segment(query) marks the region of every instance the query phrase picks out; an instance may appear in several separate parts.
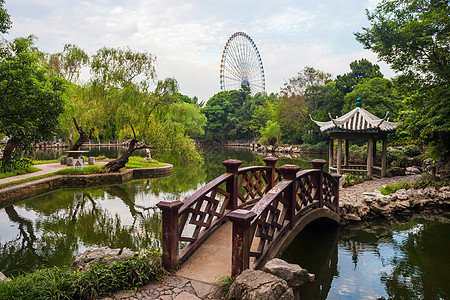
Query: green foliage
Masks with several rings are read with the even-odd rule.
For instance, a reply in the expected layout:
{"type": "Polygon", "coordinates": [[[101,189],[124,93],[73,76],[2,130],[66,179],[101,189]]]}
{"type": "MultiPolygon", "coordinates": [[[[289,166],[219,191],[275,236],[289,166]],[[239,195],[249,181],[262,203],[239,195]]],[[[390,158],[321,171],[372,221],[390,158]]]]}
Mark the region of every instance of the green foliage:
{"type": "Polygon", "coordinates": [[[407,189],[411,188],[412,184],[408,182],[402,182],[404,183],[399,183],[387,185],[380,189],[379,189],[382,194],[385,195],[389,195],[395,192],[400,189],[407,189]]]}
{"type": "Polygon", "coordinates": [[[48,160],[32,160],[32,164],[35,165],[43,164],[54,163],[58,163],[60,160],[60,158],[56,159],[48,160]]]}
{"type": "Polygon", "coordinates": [[[403,127],[399,129],[409,134],[410,139],[423,143],[428,147],[433,157],[440,155],[447,155],[450,150],[449,134],[450,130],[450,108],[448,104],[450,97],[449,85],[450,73],[450,24],[449,4],[447,0],[383,0],[372,13],[367,10],[367,16],[371,24],[361,32],[355,34],[357,40],[363,44],[366,49],[370,49],[377,53],[380,59],[390,64],[393,69],[404,73],[395,81],[405,96],[403,116],[403,127]]]}
{"type": "Polygon", "coordinates": [[[428,174],[422,174],[421,178],[417,181],[413,183],[406,182],[394,184],[387,185],[380,189],[380,192],[384,195],[388,195],[393,193],[400,189],[407,189],[411,188],[418,189],[423,189],[428,187],[432,187],[438,189],[444,186],[450,185],[450,181],[443,180],[438,177],[428,174]]]}
{"type": "Polygon", "coordinates": [[[444,180],[434,175],[426,174],[422,174],[422,177],[411,186],[416,189],[422,188],[433,187],[437,189],[438,189],[444,186],[448,186],[450,185],[450,181],[446,180],[444,180]]]}
{"type": "Polygon", "coordinates": [[[39,171],[39,169],[35,167],[31,166],[28,167],[20,169],[15,169],[14,171],[6,172],[1,172],[0,175],[0,179],[14,176],[26,174],[35,172],[39,171]]]}
{"type": "Polygon", "coordinates": [[[419,147],[418,147],[414,145],[408,145],[404,147],[403,151],[406,156],[410,157],[414,157],[418,156],[422,154],[422,152],[419,147]]]}
{"type": "Polygon", "coordinates": [[[166,273],[161,265],[154,263],[160,255],[157,251],[152,249],[145,253],[111,265],[105,265],[100,262],[96,264],[90,269],[86,271],[72,271],[67,268],[62,268],[55,267],[48,269],[39,270],[33,273],[27,274],[13,278],[10,282],[0,282],[0,299],[92,299],[97,297],[110,295],[114,292],[139,287],[149,282],[161,279],[166,273]]]}
{"type": "Polygon", "coordinates": [[[218,279],[213,285],[213,287],[215,291],[217,296],[221,296],[222,299],[226,299],[228,295],[230,287],[234,281],[231,277],[225,275],[218,279]]]}
{"type": "Polygon", "coordinates": [[[32,143],[47,140],[53,137],[58,123],[57,117],[63,110],[62,102],[63,82],[59,78],[48,76],[49,72],[33,44],[35,39],[32,35],[27,38],[17,38],[11,42],[3,41],[0,45],[0,133],[10,137],[7,143],[2,160],[2,169],[13,168],[14,160],[20,158],[20,152],[30,147],[32,143]],[[13,153],[18,154],[13,157],[13,153]]]}
{"type": "Polygon", "coordinates": [[[309,151],[324,152],[328,151],[328,143],[327,141],[323,141],[312,145],[313,144],[304,143],[300,145],[300,149],[305,151],[309,151]]]}
{"type": "Polygon", "coordinates": [[[267,144],[274,145],[278,143],[280,139],[282,133],[281,128],[278,122],[273,122],[269,120],[268,122],[267,120],[266,126],[265,128],[261,130],[261,140],[260,140],[262,144],[267,144]]]}
{"type": "Polygon", "coordinates": [[[377,65],[370,62],[366,59],[362,59],[350,63],[350,67],[352,71],[343,75],[338,75],[336,81],[336,86],[338,90],[342,92],[342,95],[345,95],[353,91],[354,87],[363,82],[370,79],[377,78],[383,78],[383,75],[380,71],[380,67],[377,65]]]}
{"type": "Polygon", "coordinates": [[[84,166],[82,170],[75,169],[72,167],[65,168],[52,173],[52,175],[81,175],[98,174],[105,173],[105,171],[101,165],[92,165],[90,166],[84,166]]]}
{"type": "Polygon", "coordinates": [[[151,161],[144,161],[144,157],[130,156],[128,162],[125,166],[129,168],[155,168],[164,166],[167,164],[159,162],[155,160],[151,161]]]}
{"type": "Polygon", "coordinates": [[[209,140],[214,140],[218,141],[223,140],[248,140],[254,138],[254,134],[250,129],[250,121],[255,108],[255,106],[250,95],[244,91],[223,91],[216,94],[209,99],[202,111],[205,115],[207,119],[207,123],[205,127],[205,138],[209,140]]]}
{"type": "Polygon", "coordinates": [[[344,173],[345,177],[345,182],[343,186],[345,187],[349,187],[359,183],[361,183],[367,180],[368,180],[372,179],[366,176],[367,175],[362,175],[362,176],[351,173],[344,173]]]}
{"type": "Polygon", "coordinates": [[[355,108],[356,100],[359,94],[362,101],[362,107],[373,114],[382,119],[388,111],[390,119],[396,120],[398,115],[398,105],[401,101],[401,99],[397,94],[390,81],[386,79],[377,77],[363,82],[355,86],[353,90],[344,97],[345,104],[342,111],[343,114],[355,108]]]}
{"type": "Polygon", "coordinates": [[[7,12],[7,10],[3,8],[4,2],[4,0],[0,0],[0,33],[6,34],[11,27],[11,23],[10,16],[7,12]]]}

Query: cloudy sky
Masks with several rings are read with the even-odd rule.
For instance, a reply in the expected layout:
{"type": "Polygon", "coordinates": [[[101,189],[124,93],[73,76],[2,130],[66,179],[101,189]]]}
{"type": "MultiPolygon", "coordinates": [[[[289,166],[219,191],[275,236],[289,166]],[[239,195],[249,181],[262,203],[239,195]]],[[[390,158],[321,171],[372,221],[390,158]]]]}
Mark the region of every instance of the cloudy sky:
{"type": "Polygon", "coordinates": [[[267,92],[277,92],[289,78],[293,77],[307,65],[337,75],[350,72],[349,63],[362,57],[379,64],[386,77],[395,75],[386,64],[378,62],[376,55],[362,47],[355,39],[353,33],[369,25],[364,9],[373,9],[379,0],[315,0],[292,1],[286,0],[233,0],[229,1],[203,0],[184,1],[176,0],[6,0],[5,7],[13,20],[13,26],[6,39],[33,34],[39,38],[37,45],[43,51],[51,53],[60,52],[67,43],[75,44],[91,54],[101,47],[127,47],[139,51],[147,51],[157,56],[157,78],[174,77],[178,80],[181,92],[191,97],[196,96],[205,101],[220,90],[219,75],[221,54],[228,37],[239,30],[247,33],[255,42],[261,55],[265,71],[267,92]]]}

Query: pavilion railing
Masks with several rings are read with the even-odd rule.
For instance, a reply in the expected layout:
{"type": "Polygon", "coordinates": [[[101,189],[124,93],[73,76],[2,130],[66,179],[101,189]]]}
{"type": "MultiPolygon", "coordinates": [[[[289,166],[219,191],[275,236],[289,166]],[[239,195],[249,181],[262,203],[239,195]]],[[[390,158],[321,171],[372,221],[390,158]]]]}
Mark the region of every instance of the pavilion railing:
{"type": "Polygon", "coordinates": [[[317,208],[324,208],[339,213],[339,179],[340,175],[323,172],[324,160],[312,160],[314,169],[299,171],[300,167],[293,165],[284,165],[279,169],[284,178],[273,187],[250,211],[241,209],[230,212],[227,216],[233,222],[232,271],[233,278],[249,267],[259,269],[264,262],[272,245],[280,237],[293,228],[297,221],[308,212],[317,208]]]}
{"type": "Polygon", "coordinates": [[[275,165],[278,159],[271,157],[263,159],[267,166],[256,166],[239,168],[242,162],[238,160],[227,160],[222,163],[226,168],[226,173],[209,182],[184,201],[161,201],[156,205],[162,210],[163,236],[162,246],[163,250],[162,262],[166,269],[174,269],[178,263],[184,261],[219,227],[226,221],[226,214],[231,211],[251,205],[260,200],[281,178],[278,174],[275,165]],[[179,246],[184,247],[181,251],[179,246]]]}

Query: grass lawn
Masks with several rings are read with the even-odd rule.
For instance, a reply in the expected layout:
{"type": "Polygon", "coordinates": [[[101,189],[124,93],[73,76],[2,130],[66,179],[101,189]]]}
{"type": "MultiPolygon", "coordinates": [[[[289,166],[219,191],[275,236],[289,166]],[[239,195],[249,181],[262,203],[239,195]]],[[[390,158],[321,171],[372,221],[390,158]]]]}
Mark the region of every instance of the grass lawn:
{"type": "Polygon", "coordinates": [[[28,167],[23,169],[17,170],[10,172],[0,173],[0,179],[24,174],[31,173],[39,171],[39,169],[33,166],[28,167]]]}
{"type": "MultiPolygon", "coordinates": [[[[103,168],[103,165],[91,165],[89,166],[84,166],[82,170],[74,170],[73,167],[68,167],[49,174],[41,175],[2,184],[0,184],[0,188],[2,188],[13,185],[19,184],[30,181],[50,177],[56,175],[78,175],[101,174],[106,172],[103,168]]],[[[129,168],[153,168],[165,166],[167,164],[156,161],[149,162],[142,160],[145,158],[133,156],[129,158],[129,162],[125,165],[127,166],[121,170],[129,168]]],[[[25,169],[12,172],[4,173],[0,173],[0,179],[4,178],[38,171],[39,169],[32,166],[25,169]]],[[[53,162],[53,161],[38,161],[37,165],[38,164],[47,163],[53,162]]],[[[58,160],[54,160],[55,163],[60,161],[58,160]]],[[[32,162],[35,164],[35,161],[32,162]]]]}

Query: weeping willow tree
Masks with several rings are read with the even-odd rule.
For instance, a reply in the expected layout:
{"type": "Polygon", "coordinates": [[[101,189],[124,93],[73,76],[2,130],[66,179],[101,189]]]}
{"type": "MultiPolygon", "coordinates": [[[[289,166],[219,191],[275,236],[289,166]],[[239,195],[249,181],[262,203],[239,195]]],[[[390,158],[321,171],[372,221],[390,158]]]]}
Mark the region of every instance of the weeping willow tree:
{"type": "Polygon", "coordinates": [[[194,145],[186,131],[188,126],[192,126],[192,120],[196,120],[198,127],[202,127],[204,122],[199,109],[193,104],[184,103],[180,105],[177,100],[178,84],[175,79],[169,78],[156,82],[156,72],[154,67],[156,59],[153,55],[147,52],[137,52],[127,48],[101,48],[90,60],[91,81],[83,85],[74,85],[66,107],[65,116],[61,121],[67,129],[70,122],[70,116],[75,116],[87,128],[97,128],[95,135],[115,139],[129,139],[128,148],[123,155],[105,166],[109,172],[114,172],[125,166],[133,152],[139,149],[152,148],[184,161],[195,161],[201,159],[194,145]],[[190,109],[185,108],[190,105],[190,109]]]}

